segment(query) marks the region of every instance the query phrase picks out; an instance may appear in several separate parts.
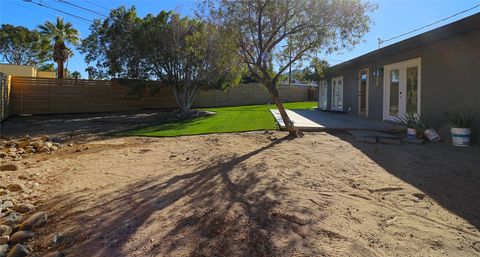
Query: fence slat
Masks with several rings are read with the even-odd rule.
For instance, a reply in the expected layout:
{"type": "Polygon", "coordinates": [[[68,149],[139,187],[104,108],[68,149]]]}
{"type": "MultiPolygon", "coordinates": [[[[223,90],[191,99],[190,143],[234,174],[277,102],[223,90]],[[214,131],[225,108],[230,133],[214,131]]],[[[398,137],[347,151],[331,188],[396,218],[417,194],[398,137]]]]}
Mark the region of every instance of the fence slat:
{"type": "MultiPolygon", "coordinates": [[[[82,113],[128,111],[135,111],[145,109],[178,108],[171,88],[164,86],[153,96],[146,92],[140,97],[131,97],[127,96],[128,89],[126,85],[122,85],[119,81],[94,80],[55,79],[49,78],[11,77],[11,85],[10,106],[16,106],[10,110],[10,114],[44,114],[67,113],[82,113]]],[[[271,98],[265,88],[259,84],[243,84],[224,91],[214,90],[200,91],[192,107],[211,107],[253,104],[262,104],[271,102],[271,98]]],[[[308,100],[308,87],[282,86],[279,91],[281,99],[286,102],[308,100]]],[[[151,81],[146,84],[162,86],[160,82],[151,81]]]]}

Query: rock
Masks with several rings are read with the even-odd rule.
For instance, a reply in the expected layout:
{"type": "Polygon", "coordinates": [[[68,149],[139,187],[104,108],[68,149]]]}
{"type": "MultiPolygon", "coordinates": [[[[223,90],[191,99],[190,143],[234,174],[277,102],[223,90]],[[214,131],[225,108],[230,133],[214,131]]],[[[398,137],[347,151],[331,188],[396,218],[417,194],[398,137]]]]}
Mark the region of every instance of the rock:
{"type": "Polygon", "coordinates": [[[3,244],[5,245],[0,245],[0,257],[2,257],[6,256],[8,249],[9,245],[8,247],[8,244],[3,244]]]}
{"type": "Polygon", "coordinates": [[[25,149],[26,153],[35,153],[35,150],[33,146],[30,146],[25,149]]]}
{"type": "Polygon", "coordinates": [[[0,245],[7,244],[8,244],[8,243],[10,239],[11,238],[7,235],[5,236],[0,236],[0,245]]]}
{"type": "Polygon", "coordinates": [[[31,204],[27,203],[21,203],[23,204],[15,205],[12,209],[20,213],[25,213],[30,212],[30,211],[35,209],[35,206],[31,204]]]}
{"type": "Polygon", "coordinates": [[[70,143],[66,146],[70,147],[73,147],[73,143],[70,143]]]}
{"type": "Polygon", "coordinates": [[[30,253],[26,247],[20,244],[16,244],[10,251],[7,256],[8,257],[25,257],[29,255],[30,253]]]}
{"type": "Polygon", "coordinates": [[[18,224],[21,219],[21,215],[16,214],[18,213],[13,212],[6,216],[0,219],[0,225],[8,225],[6,226],[12,227],[18,224]]]}
{"type": "Polygon", "coordinates": [[[47,135],[43,135],[45,136],[41,136],[41,140],[44,141],[51,141],[51,137],[47,135]]]}
{"type": "Polygon", "coordinates": [[[7,157],[7,153],[6,153],[2,151],[0,151],[0,158],[4,158],[7,157]]]}
{"type": "Polygon", "coordinates": [[[38,150],[39,149],[42,147],[43,142],[41,141],[35,141],[34,144],[34,148],[38,150]]]}
{"type": "Polygon", "coordinates": [[[26,140],[27,141],[22,141],[18,144],[18,148],[23,149],[21,148],[25,148],[30,145],[30,141],[26,140]]]}
{"type": "Polygon", "coordinates": [[[41,147],[37,148],[38,152],[49,152],[49,147],[42,145],[41,147]]]}
{"type": "Polygon", "coordinates": [[[65,255],[59,252],[55,251],[56,252],[51,252],[43,255],[42,257],[62,257],[65,255]]]}
{"type": "Polygon", "coordinates": [[[0,235],[3,236],[7,236],[11,234],[12,232],[12,228],[10,226],[4,225],[0,225],[0,235]]]}
{"type": "Polygon", "coordinates": [[[5,165],[1,165],[0,168],[1,171],[15,171],[19,169],[18,165],[16,164],[3,164],[5,165]]]}
{"type": "Polygon", "coordinates": [[[48,214],[45,212],[37,212],[21,223],[20,228],[20,229],[25,230],[27,230],[44,225],[47,222],[48,218],[48,214]]]}
{"type": "Polygon", "coordinates": [[[18,150],[14,147],[12,147],[8,149],[7,152],[12,153],[14,153],[18,150]]]}
{"type": "Polygon", "coordinates": [[[23,141],[27,141],[31,140],[31,136],[29,135],[24,135],[26,136],[19,140],[23,141]]]}
{"type": "Polygon", "coordinates": [[[48,149],[51,151],[56,151],[58,148],[54,146],[52,146],[48,149]]]}
{"type": "Polygon", "coordinates": [[[12,235],[10,239],[10,243],[14,244],[19,243],[21,243],[30,239],[34,237],[34,233],[30,231],[18,231],[12,235]]]}
{"type": "Polygon", "coordinates": [[[10,208],[14,206],[14,205],[12,201],[6,200],[8,201],[3,202],[2,205],[3,208],[10,208]]]}
{"type": "Polygon", "coordinates": [[[16,183],[11,183],[13,184],[9,184],[7,187],[8,190],[13,192],[17,192],[25,190],[23,189],[25,188],[21,185],[16,183]]]}
{"type": "Polygon", "coordinates": [[[54,145],[50,142],[45,142],[43,145],[45,147],[50,148],[54,145]]]}
{"type": "Polygon", "coordinates": [[[58,149],[62,147],[60,143],[53,143],[53,146],[57,148],[58,149]]]}

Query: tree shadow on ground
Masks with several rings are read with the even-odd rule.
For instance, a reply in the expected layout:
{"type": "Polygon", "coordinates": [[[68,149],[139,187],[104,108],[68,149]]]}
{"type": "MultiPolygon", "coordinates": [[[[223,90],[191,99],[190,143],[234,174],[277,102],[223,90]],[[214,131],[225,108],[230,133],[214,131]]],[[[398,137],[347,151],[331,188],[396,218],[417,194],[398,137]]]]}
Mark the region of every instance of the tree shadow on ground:
{"type": "Polygon", "coordinates": [[[424,192],[427,195],[445,208],[469,222],[475,229],[480,229],[480,147],[477,145],[467,148],[463,148],[455,147],[446,142],[440,143],[428,143],[420,145],[412,144],[393,145],[360,143],[354,141],[350,135],[341,134],[335,133],[334,135],[346,141],[366,155],[389,173],[424,192]]]}
{"type": "MultiPolygon", "coordinates": [[[[281,138],[263,147],[239,156],[223,155],[209,161],[210,165],[197,169],[193,172],[174,176],[166,180],[161,175],[132,183],[117,191],[102,191],[101,195],[87,190],[61,195],[42,207],[47,210],[56,210],[52,220],[53,225],[41,234],[62,233],[60,241],[54,248],[65,252],[69,256],[125,256],[129,255],[158,256],[290,256],[301,237],[295,240],[284,240],[281,246],[274,244],[273,236],[289,233],[296,227],[308,229],[309,223],[295,215],[304,214],[308,211],[300,208],[290,213],[283,213],[275,209],[286,195],[280,181],[265,175],[266,165],[262,163],[246,163],[248,159],[288,139],[281,138]]],[[[52,244],[44,241],[38,250],[43,250],[52,244]]]]}

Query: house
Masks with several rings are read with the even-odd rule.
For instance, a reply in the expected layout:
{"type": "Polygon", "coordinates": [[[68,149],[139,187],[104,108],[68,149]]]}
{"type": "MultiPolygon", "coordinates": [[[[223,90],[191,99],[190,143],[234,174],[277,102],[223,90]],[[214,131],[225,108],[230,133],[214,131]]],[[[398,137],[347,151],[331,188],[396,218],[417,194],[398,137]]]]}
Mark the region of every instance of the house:
{"type": "Polygon", "coordinates": [[[446,113],[461,108],[471,108],[477,115],[473,125],[472,136],[480,142],[480,12],[452,23],[368,53],[332,67],[328,74],[327,78],[319,83],[319,109],[341,111],[373,119],[387,121],[396,121],[396,118],[408,112],[432,115],[433,119],[433,127],[437,129],[442,136],[448,137],[450,127],[447,121],[446,113]]]}
{"type": "Polygon", "coordinates": [[[47,78],[55,78],[57,77],[56,72],[50,71],[38,71],[36,67],[27,65],[4,64],[0,64],[0,73],[3,73],[12,76],[32,77],[47,78]]]}

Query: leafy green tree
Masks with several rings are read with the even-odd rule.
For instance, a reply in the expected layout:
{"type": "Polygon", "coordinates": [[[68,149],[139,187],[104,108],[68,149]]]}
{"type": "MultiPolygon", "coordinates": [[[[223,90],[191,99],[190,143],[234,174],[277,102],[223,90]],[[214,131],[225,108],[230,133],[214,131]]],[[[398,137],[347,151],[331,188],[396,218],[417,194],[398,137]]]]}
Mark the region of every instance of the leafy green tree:
{"type": "Polygon", "coordinates": [[[370,20],[368,13],[376,7],[372,4],[358,0],[329,1],[307,0],[244,0],[240,1],[222,0],[204,0],[200,5],[197,13],[202,17],[231,33],[235,39],[237,46],[237,53],[247,66],[252,76],[266,87],[275,103],[288,130],[292,136],[300,135],[288,116],[279,97],[277,85],[282,74],[294,63],[310,59],[319,52],[331,53],[357,44],[369,28],[370,20]]]}
{"type": "Polygon", "coordinates": [[[229,34],[222,34],[218,28],[207,23],[195,19],[183,18],[170,12],[163,11],[156,15],[149,14],[142,19],[138,17],[134,7],[128,9],[121,7],[111,11],[110,16],[103,20],[96,20],[91,27],[91,33],[81,44],[80,51],[85,54],[87,63],[96,65],[88,68],[89,76],[112,77],[122,79],[133,79],[137,81],[130,82],[130,87],[142,92],[144,88],[138,81],[151,80],[161,80],[163,85],[171,86],[180,109],[184,112],[189,111],[195,97],[200,89],[224,89],[239,82],[242,65],[233,50],[235,46],[229,38],[229,34]]]}
{"type": "Polygon", "coordinates": [[[169,13],[161,13],[157,16],[146,16],[143,26],[137,42],[142,42],[139,47],[147,65],[155,77],[162,80],[165,84],[173,87],[176,100],[183,112],[188,112],[199,89],[225,89],[240,82],[242,66],[240,61],[233,51],[232,41],[226,40],[228,35],[221,34],[219,30],[210,24],[187,18],[182,18],[178,15],[169,13]]]}
{"type": "Polygon", "coordinates": [[[30,65],[35,66],[45,61],[48,57],[48,52],[45,46],[45,41],[42,41],[42,37],[38,31],[29,29],[21,26],[15,26],[8,24],[2,24],[0,30],[0,53],[4,61],[5,61],[11,64],[24,65],[30,65]]]}
{"type": "Polygon", "coordinates": [[[67,78],[70,79],[81,79],[82,77],[80,72],[78,71],[73,71],[72,73],[68,72],[67,74],[67,78]]]}
{"type": "Polygon", "coordinates": [[[51,21],[46,21],[45,24],[39,26],[40,32],[51,44],[53,52],[53,59],[57,64],[58,78],[64,78],[64,64],[69,57],[74,53],[65,45],[68,44],[77,45],[80,41],[79,36],[79,32],[73,26],[70,22],[64,22],[63,18],[57,17],[55,25],[51,21]]]}
{"type": "Polygon", "coordinates": [[[47,63],[40,65],[38,68],[39,71],[56,71],[56,68],[55,68],[53,63],[47,63]]]}
{"type": "Polygon", "coordinates": [[[145,68],[143,60],[140,56],[136,44],[140,43],[136,36],[140,31],[142,20],[137,16],[137,12],[134,6],[128,9],[123,6],[112,10],[107,18],[94,20],[90,28],[90,35],[84,39],[78,49],[85,57],[85,61],[90,65],[87,69],[90,78],[115,78],[144,79],[148,79],[148,73],[145,68]]]}
{"type": "Polygon", "coordinates": [[[315,57],[311,60],[311,61],[308,67],[307,67],[303,70],[302,79],[302,80],[307,81],[312,81],[317,82],[317,83],[325,78],[328,68],[330,67],[328,62],[324,60],[320,60],[319,58],[315,57]]]}

